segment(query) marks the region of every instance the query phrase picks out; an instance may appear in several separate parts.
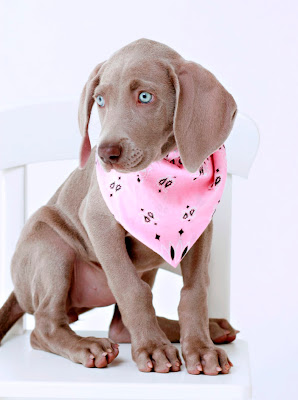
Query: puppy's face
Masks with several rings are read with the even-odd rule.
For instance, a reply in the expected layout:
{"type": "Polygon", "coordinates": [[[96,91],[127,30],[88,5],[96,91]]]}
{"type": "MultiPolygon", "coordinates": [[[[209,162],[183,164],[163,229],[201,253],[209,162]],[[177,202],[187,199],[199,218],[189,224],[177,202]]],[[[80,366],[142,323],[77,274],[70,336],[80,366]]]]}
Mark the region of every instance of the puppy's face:
{"type": "Polygon", "coordinates": [[[128,62],[116,63],[112,60],[106,64],[101,75],[99,84],[95,89],[93,97],[97,108],[102,127],[97,145],[97,151],[103,167],[108,172],[112,167],[121,172],[139,171],[145,168],[154,161],[160,160],[170,151],[176,147],[173,130],[173,121],[175,106],[175,89],[167,70],[162,64],[155,60],[149,60],[145,58],[128,62]]]}
{"type": "Polygon", "coordinates": [[[108,60],[97,65],[92,72],[82,92],[79,108],[79,126],[83,138],[80,154],[80,166],[84,167],[91,153],[91,148],[88,131],[91,108],[96,102],[102,127],[97,145],[97,152],[104,168],[108,171],[113,167],[120,172],[140,171],[151,163],[161,159],[168,153],[177,147],[184,167],[190,172],[195,172],[206,158],[223,144],[232,128],[237,108],[233,98],[210,72],[197,63],[185,60],[176,52],[166,45],[146,39],[140,39],[122,48],[112,55],[108,60]]]}

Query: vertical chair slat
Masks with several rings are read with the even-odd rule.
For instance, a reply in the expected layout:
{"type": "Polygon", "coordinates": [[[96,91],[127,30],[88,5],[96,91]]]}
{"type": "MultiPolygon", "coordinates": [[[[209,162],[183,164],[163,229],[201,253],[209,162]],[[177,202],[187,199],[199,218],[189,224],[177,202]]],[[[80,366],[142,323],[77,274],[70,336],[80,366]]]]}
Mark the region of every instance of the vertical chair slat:
{"type": "Polygon", "coordinates": [[[214,215],[213,220],[214,226],[211,251],[211,256],[209,266],[209,273],[210,281],[208,301],[208,305],[209,317],[230,319],[230,277],[231,255],[231,234],[232,212],[232,175],[228,173],[223,195],[214,215]]]}
{"type": "MultiPolygon", "coordinates": [[[[13,284],[11,279],[10,268],[11,259],[15,250],[15,247],[18,240],[25,221],[25,169],[24,165],[19,167],[6,169],[1,172],[1,228],[1,238],[0,245],[1,263],[0,268],[1,273],[0,290],[0,296],[1,304],[6,300],[13,288],[13,284]]],[[[10,332],[13,333],[23,333],[23,318],[21,318],[15,325],[10,332]]]]}

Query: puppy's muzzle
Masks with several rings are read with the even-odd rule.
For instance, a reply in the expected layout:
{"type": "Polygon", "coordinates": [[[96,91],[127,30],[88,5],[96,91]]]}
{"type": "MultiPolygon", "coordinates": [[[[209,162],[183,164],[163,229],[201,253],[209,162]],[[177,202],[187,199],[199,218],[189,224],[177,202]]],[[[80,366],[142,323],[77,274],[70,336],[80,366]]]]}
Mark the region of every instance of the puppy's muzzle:
{"type": "Polygon", "coordinates": [[[101,160],[105,163],[110,163],[114,164],[118,162],[121,155],[122,149],[121,145],[113,144],[111,145],[103,145],[98,147],[98,154],[101,160]]]}

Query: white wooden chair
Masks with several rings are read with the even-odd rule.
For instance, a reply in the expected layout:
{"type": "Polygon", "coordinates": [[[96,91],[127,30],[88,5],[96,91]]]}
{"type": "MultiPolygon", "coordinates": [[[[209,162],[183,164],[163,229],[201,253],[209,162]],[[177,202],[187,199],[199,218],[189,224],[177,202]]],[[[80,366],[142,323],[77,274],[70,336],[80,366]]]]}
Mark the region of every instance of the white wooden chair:
{"type": "MultiPolygon", "coordinates": [[[[147,399],[229,399],[251,399],[251,387],[249,369],[247,343],[239,339],[229,345],[223,345],[234,365],[229,375],[219,375],[215,377],[202,375],[192,376],[187,373],[184,367],[180,373],[161,374],[153,373],[147,374],[139,372],[131,359],[130,345],[121,343],[120,354],[113,364],[105,369],[89,369],[52,354],[35,350],[30,347],[28,331],[21,318],[5,337],[0,348],[0,399],[9,398],[48,398],[147,399]]],[[[34,105],[0,112],[0,180],[1,186],[0,209],[0,307],[13,288],[10,276],[10,262],[18,237],[27,217],[28,177],[28,164],[48,161],[78,159],[81,138],[77,125],[77,101],[68,101],[34,105]]],[[[253,121],[242,114],[238,114],[233,130],[225,144],[228,158],[228,176],[223,197],[214,216],[214,233],[210,265],[209,316],[230,318],[230,263],[232,207],[232,175],[247,177],[258,149],[259,139],[258,131],[253,121]]],[[[81,335],[107,336],[106,332],[83,332],[79,331],[81,335]]],[[[97,123],[95,135],[98,134],[99,127],[97,123]]],[[[180,271],[168,268],[172,273],[180,271]]]]}

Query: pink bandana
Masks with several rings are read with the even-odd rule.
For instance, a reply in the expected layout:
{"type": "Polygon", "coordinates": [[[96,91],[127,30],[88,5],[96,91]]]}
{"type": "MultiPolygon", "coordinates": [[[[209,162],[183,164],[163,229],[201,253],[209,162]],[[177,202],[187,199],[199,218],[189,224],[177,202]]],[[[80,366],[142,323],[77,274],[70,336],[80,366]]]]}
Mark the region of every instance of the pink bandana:
{"type": "Polygon", "coordinates": [[[160,161],[151,163],[146,169],[137,172],[125,173],[120,173],[113,169],[108,173],[104,171],[96,153],[96,167],[98,183],[105,202],[117,221],[132,235],[161,256],[161,257],[175,268],[206,228],[211,220],[222,195],[227,175],[227,164],[225,146],[223,145],[206,159],[196,173],[190,173],[183,167],[178,151],[173,151],[160,161]]]}

